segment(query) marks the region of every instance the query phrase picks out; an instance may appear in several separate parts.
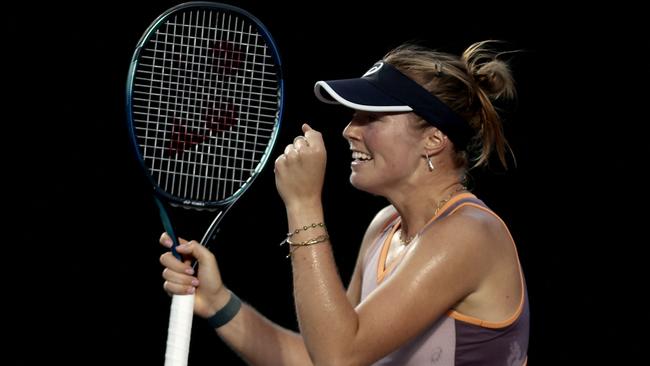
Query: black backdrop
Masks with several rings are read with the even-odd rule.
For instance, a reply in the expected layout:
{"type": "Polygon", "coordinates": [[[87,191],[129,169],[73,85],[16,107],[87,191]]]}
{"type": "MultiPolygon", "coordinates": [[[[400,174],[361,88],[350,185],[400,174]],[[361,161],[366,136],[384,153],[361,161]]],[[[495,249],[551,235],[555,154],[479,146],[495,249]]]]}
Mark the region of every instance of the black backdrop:
{"type": "MultiPolygon", "coordinates": [[[[532,322],[529,354],[531,365],[612,360],[621,353],[613,344],[626,323],[616,312],[626,285],[615,277],[624,268],[611,249],[628,241],[627,235],[610,229],[623,220],[621,201],[603,198],[605,191],[623,197],[613,177],[626,174],[625,161],[610,152],[620,149],[620,140],[610,108],[616,94],[611,86],[615,57],[603,59],[602,52],[624,52],[623,40],[609,31],[612,18],[635,27],[612,9],[569,10],[548,2],[498,8],[486,2],[475,5],[407,2],[389,4],[341,2],[294,3],[239,1],[231,3],[247,9],[266,24],[280,48],[286,80],[286,110],[275,156],[298,134],[303,120],[324,133],[329,155],[324,197],[325,211],[341,276],[347,283],[365,226],[385,201],[354,190],[348,183],[349,151],[340,134],[351,113],[343,108],[320,105],[311,91],[316,80],[358,76],[391,48],[410,39],[444,51],[459,53],[472,42],[488,39],[507,40],[510,48],[523,50],[511,60],[519,92],[519,103],[507,113],[506,130],[519,165],[506,172],[496,169],[473,172],[475,192],[508,222],[517,243],[529,288],[532,322]]],[[[148,1],[135,4],[85,5],[58,4],[9,12],[3,24],[7,54],[3,56],[7,79],[4,133],[11,208],[8,249],[11,273],[5,278],[6,297],[19,299],[10,320],[15,326],[16,364],[29,364],[40,358],[75,364],[162,364],[170,299],[162,290],[157,239],[162,229],[147,187],[129,152],[124,109],[126,76],[134,46],[151,21],[177,1],[148,1]]],[[[275,190],[272,169],[268,168],[227,216],[213,250],[219,259],[225,283],[274,322],[295,329],[290,266],[283,249],[277,246],[286,231],[285,211],[275,190]]],[[[201,320],[194,324],[190,365],[237,365],[242,363],[201,320]]],[[[177,229],[184,237],[198,238],[208,222],[203,214],[176,211],[177,229]]],[[[640,341],[631,338],[632,349],[640,341]]]]}

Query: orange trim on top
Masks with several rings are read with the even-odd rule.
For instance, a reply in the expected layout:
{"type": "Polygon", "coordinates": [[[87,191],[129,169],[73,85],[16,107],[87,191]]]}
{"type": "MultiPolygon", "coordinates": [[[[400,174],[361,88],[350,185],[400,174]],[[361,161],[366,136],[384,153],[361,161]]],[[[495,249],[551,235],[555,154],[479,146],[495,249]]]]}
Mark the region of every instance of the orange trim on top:
{"type": "Polygon", "coordinates": [[[384,235],[384,232],[399,216],[397,212],[394,212],[390,217],[383,225],[379,233],[378,237],[374,239],[372,245],[367,249],[365,253],[363,262],[365,267],[378,246],[380,247],[384,244],[378,243],[380,238],[384,235]]]}
{"type": "MultiPolygon", "coordinates": [[[[401,260],[408,250],[402,251],[391,263],[387,269],[386,266],[386,262],[387,256],[393,236],[399,227],[401,227],[401,217],[398,217],[396,222],[386,237],[383,244],[380,257],[378,261],[377,270],[377,284],[381,283],[387,274],[391,272],[401,260]]],[[[423,227],[420,232],[424,230],[438,217],[447,210],[445,209],[459,200],[468,196],[475,197],[472,193],[467,192],[459,194],[453,197],[440,208],[437,213],[423,227]]],[[[389,223],[392,223],[394,219],[392,217],[389,223]]],[[[388,225],[386,225],[382,231],[383,232],[388,225]]]]}
{"type": "Polygon", "coordinates": [[[383,226],[381,230],[379,232],[380,234],[384,232],[399,216],[398,212],[394,211],[396,212],[392,213],[390,217],[383,226]]]}
{"type": "Polygon", "coordinates": [[[378,261],[377,272],[377,282],[378,284],[383,280],[387,273],[395,267],[398,261],[397,259],[403,255],[405,251],[402,252],[398,258],[395,258],[388,269],[385,265],[386,260],[391,241],[398,227],[400,226],[401,220],[399,220],[392,228],[386,236],[382,245],[381,253],[378,261]]]}
{"type": "MultiPolygon", "coordinates": [[[[521,290],[521,298],[517,309],[513,315],[502,321],[495,322],[483,320],[478,318],[463,314],[455,310],[448,311],[447,315],[457,320],[463,321],[463,322],[479,326],[493,329],[502,328],[510,325],[518,319],[523,310],[525,294],[523,275],[520,263],[518,266],[520,278],[521,290]]],[[[459,209],[464,206],[472,206],[491,214],[499,220],[506,230],[514,249],[518,262],[519,260],[517,249],[513,238],[504,221],[491,210],[483,206],[471,202],[467,202],[460,205],[453,210],[450,215],[459,209]]]]}

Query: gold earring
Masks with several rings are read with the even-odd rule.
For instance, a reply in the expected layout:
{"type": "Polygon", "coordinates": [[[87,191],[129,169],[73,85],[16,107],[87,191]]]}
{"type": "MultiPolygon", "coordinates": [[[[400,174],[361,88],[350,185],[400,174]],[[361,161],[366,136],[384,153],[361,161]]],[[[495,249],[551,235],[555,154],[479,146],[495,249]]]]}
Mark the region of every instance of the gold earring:
{"type": "Polygon", "coordinates": [[[431,159],[430,158],[426,152],[425,154],[427,161],[428,168],[430,172],[433,172],[435,168],[433,164],[431,159]]]}

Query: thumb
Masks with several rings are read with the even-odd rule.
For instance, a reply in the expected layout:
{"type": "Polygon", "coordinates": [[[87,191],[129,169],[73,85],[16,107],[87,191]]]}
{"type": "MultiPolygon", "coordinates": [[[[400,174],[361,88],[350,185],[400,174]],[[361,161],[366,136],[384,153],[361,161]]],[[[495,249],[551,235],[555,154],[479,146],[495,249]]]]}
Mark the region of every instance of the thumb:
{"type": "Polygon", "coordinates": [[[206,263],[208,261],[213,260],[214,256],[206,247],[200,244],[196,241],[192,240],[176,247],[176,249],[179,253],[193,257],[198,261],[199,265],[206,263]]]}
{"type": "Polygon", "coordinates": [[[305,123],[302,126],[302,128],[304,135],[308,140],[312,141],[311,139],[315,137],[321,138],[322,140],[321,134],[320,132],[312,128],[309,124],[305,123]]]}
{"type": "MultiPolygon", "coordinates": [[[[159,240],[160,244],[168,248],[172,248],[173,243],[172,239],[167,232],[163,232],[159,240]]],[[[188,241],[180,237],[178,237],[179,244],[186,244],[188,241]]]]}

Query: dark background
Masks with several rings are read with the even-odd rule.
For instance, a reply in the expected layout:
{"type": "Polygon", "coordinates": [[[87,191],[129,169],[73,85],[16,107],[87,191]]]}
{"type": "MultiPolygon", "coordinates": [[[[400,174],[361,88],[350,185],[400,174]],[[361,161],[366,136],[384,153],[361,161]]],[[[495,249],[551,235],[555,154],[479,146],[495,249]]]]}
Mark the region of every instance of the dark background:
{"type": "MultiPolygon", "coordinates": [[[[365,227],[385,200],[354,190],[349,184],[349,151],[340,133],[351,115],[348,109],[321,105],[311,93],[315,80],[357,77],[392,48],[405,41],[418,40],[431,47],[458,54],[473,42],[488,39],[507,40],[506,48],[522,50],[510,60],[519,91],[519,102],[508,111],[505,130],[517,158],[518,166],[507,171],[496,168],[473,172],[475,192],[507,222],[517,243],[528,286],[531,308],[530,365],[619,363],[641,344],[639,339],[624,336],[629,322],[623,314],[639,310],[628,292],[634,285],[637,267],[620,253],[639,240],[619,225],[630,225],[625,204],[634,201],[635,182],[624,178],[638,174],[625,157],[631,144],[618,127],[633,124],[624,108],[613,108],[627,95],[625,83],[638,65],[620,61],[634,51],[630,41],[640,26],[632,16],[610,8],[567,9],[561,4],[543,3],[512,6],[406,2],[388,4],[341,2],[296,3],[241,1],[231,3],[252,12],[267,26],[280,48],[286,85],[286,106],[282,129],[274,157],[298,134],[304,120],[323,132],[329,153],[324,199],[325,213],[341,276],[347,284],[365,227]],[[616,342],[625,338],[625,348],[616,342]]],[[[8,322],[15,326],[11,341],[17,364],[31,364],[37,359],[76,364],[162,364],[170,299],[163,291],[158,258],[164,251],[156,242],[162,230],[148,187],[129,151],[125,117],[125,83],[133,50],[142,33],[160,13],[179,2],[148,1],[135,4],[117,3],[109,6],[61,4],[10,9],[2,24],[7,53],[3,57],[6,85],[4,139],[10,209],[7,248],[9,266],[5,296],[19,305],[10,307],[8,322]]],[[[268,167],[225,219],[214,249],[227,286],[277,324],[296,329],[289,261],[285,260],[286,249],[277,247],[287,229],[284,208],[276,192],[272,170],[268,167]]],[[[200,319],[194,323],[190,365],[237,365],[241,362],[200,319]]],[[[209,221],[209,215],[174,210],[178,232],[184,237],[199,238],[209,221]]]]}

